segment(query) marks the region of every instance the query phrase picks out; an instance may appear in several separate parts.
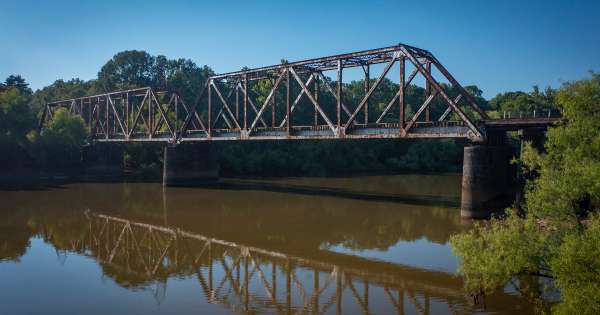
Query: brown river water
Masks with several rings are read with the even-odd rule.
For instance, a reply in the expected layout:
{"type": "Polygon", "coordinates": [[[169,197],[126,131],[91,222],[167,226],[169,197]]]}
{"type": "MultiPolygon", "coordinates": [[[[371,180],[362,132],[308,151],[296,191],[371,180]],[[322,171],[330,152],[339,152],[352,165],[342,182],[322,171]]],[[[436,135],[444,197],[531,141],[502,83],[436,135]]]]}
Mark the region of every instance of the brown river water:
{"type": "Polygon", "coordinates": [[[457,272],[458,262],[448,243],[450,236],[470,228],[460,218],[460,175],[397,175],[342,178],[298,178],[269,180],[221,179],[218,183],[196,188],[164,188],[159,184],[121,183],[88,183],[59,185],[36,190],[0,191],[0,314],[388,314],[465,314],[478,313],[501,314],[531,313],[531,306],[509,287],[485,298],[485,305],[473,305],[472,300],[463,290],[463,281],[457,272]]]}

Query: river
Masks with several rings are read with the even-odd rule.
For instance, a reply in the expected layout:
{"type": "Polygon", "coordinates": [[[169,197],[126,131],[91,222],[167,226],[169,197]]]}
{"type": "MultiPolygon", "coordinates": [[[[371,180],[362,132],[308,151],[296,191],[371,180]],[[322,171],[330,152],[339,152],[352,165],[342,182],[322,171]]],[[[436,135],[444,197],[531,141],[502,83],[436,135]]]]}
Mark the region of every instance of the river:
{"type": "Polygon", "coordinates": [[[84,183],[59,185],[36,190],[1,191],[0,252],[0,314],[299,314],[459,314],[482,313],[500,314],[531,313],[532,307],[509,287],[485,298],[485,304],[473,305],[473,299],[464,293],[462,280],[457,272],[458,262],[448,243],[450,236],[470,227],[460,219],[460,175],[397,175],[340,178],[236,179],[225,178],[214,184],[195,188],[165,188],[153,183],[84,183]]]}

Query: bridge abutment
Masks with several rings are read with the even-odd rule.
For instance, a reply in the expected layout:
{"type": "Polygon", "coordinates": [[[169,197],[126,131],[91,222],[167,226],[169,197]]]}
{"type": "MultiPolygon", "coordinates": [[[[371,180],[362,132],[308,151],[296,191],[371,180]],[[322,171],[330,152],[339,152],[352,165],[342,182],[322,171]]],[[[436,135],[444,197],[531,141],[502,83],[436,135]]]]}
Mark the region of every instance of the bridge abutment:
{"type": "Polygon", "coordinates": [[[490,144],[476,144],[464,147],[463,171],[462,180],[461,205],[461,217],[478,219],[485,218],[489,218],[493,212],[498,210],[507,205],[506,203],[511,191],[510,185],[513,180],[514,171],[510,164],[510,160],[512,155],[512,151],[510,147],[503,142],[490,144]]]}
{"type": "Polygon", "coordinates": [[[168,145],[164,147],[163,166],[163,186],[193,186],[217,180],[219,175],[219,165],[217,157],[212,144],[208,143],[199,143],[197,144],[190,144],[168,145]]]}

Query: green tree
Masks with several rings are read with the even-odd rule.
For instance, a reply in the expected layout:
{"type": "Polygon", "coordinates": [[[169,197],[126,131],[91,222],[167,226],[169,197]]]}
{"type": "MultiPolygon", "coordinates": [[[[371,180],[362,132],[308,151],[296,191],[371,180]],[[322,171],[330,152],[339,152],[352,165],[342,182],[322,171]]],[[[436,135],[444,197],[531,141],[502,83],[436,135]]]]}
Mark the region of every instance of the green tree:
{"type": "Polygon", "coordinates": [[[42,132],[39,138],[33,139],[34,145],[34,155],[38,160],[38,164],[48,167],[66,168],[72,168],[80,166],[81,158],[81,148],[85,143],[88,135],[83,120],[80,116],[70,113],[66,108],[60,108],[55,111],[52,119],[42,132]]]}
{"type": "Polygon", "coordinates": [[[11,168],[22,165],[28,161],[27,157],[26,148],[27,144],[26,135],[35,125],[35,120],[29,105],[30,96],[21,92],[18,87],[11,85],[3,88],[0,92],[0,152],[3,152],[0,156],[0,168],[11,168]]]}
{"type": "Polygon", "coordinates": [[[545,114],[548,110],[552,111],[556,111],[558,107],[556,100],[556,92],[557,91],[548,86],[542,93],[538,86],[534,86],[532,92],[528,93],[520,91],[500,93],[489,101],[489,109],[501,112],[510,112],[514,115],[520,112],[528,114],[532,114],[534,110],[540,115],[545,114]]]}
{"type": "Polygon", "coordinates": [[[152,71],[156,58],[144,51],[131,50],[118,53],[102,67],[98,75],[98,81],[100,86],[108,92],[114,90],[122,90],[139,87],[151,86],[156,76],[156,71],[152,71]]]}
{"type": "Polygon", "coordinates": [[[496,219],[486,224],[478,224],[470,232],[453,236],[450,243],[461,262],[460,271],[464,276],[467,290],[473,293],[489,293],[518,277],[520,284],[528,283],[520,277],[534,276],[534,283],[540,283],[539,277],[550,278],[561,294],[561,302],[551,310],[565,314],[576,313],[597,314],[600,310],[597,297],[600,293],[598,270],[600,263],[598,252],[598,240],[600,236],[600,216],[589,214],[596,212],[600,202],[600,75],[593,73],[591,79],[565,84],[557,94],[557,102],[565,119],[563,124],[548,131],[545,147],[546,153],[540,153],[530,146],[526,147],[522,157],[525,170],[533,179],[527,183],[524,207],[524,219],[512,210],[506,219],[496,219]]]}
{"type": "Polygon", "coordinates": [[[551,268],[556,278],[556,285],[560,288],[563,302],[556,306],[555,311],[561,314],[600,314],[600,300],[598,297],[600,293],[600,249],[600,220],[596,215],[590,222],[588,227],[584,229],[581,233],[571,233],[564,238],[555,257],[550,263],[551,268]]]}
{"type": "Polygon", "coordinates": [[[14,87],[10,87],[0,93],[0,135],[11,138],[14,140],[20,140],[34,127],[35,123],[34,117],[29,106],[29,101],[30,99],[28,95],[23,95],[20,90],[14,87]]]}
{"type": "Polygon", "coordinates": [[[10,75],[5,81],[4,83],[0,83],[0,91],[2,91],[11,88],[15,88],[23,95],[30,95],[32,94],[32,90],[27,86],[30,86],[26,82],[24,78],[23,78],[19,75],[10,75]]]}

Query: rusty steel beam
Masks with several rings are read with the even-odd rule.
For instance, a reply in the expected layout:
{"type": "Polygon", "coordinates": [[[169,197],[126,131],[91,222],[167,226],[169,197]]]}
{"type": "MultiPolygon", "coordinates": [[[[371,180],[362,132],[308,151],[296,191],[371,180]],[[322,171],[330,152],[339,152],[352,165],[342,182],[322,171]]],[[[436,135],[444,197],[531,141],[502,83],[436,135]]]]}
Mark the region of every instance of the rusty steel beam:
{"type": "Polygon", "coordinates": [[[442,97],[445,102],[447,102],[460,117],[462,121],[464,121],[475,135],[478,141],[482,141],[484,136],[482,132],[476,127],[468,116],[459,108],[457,104],[452,101],[446,93],[438,82],[425,70],[422,65],[417,59],[410,51],[405,48],[401,47],[401,49],[413,64],[418,70],[425,78],[439,93],[442,97]]]}
{"type": "Polygon", "coordinates": [[[315,108],[319,113],[333,132],[336,130],[332,123],[326,115],[314,97],[310,92],[307,86],[303,83],[301,79],[296,72],[293,67],[289,68],[292,74],[305,93],[309,99],[313,104],[315,108]]]}
{"type": "Polygon", "coordinates": [[[404,96],[405,88],[410,84],[417,73],[417,69],[414,69],[406,81],[404,76],[405,62],[404,60],[401,60],[400,71],[399,89],[392,100],[388,104],[380,116],[376,121],[378,124],[385,117],[391,108],[395,103],[396,100],[399,100],[400,107],[402,108],[401,112],[402,118],[401,116],[400,121],[405,121],[403,120],[404,110],[403,106],[404,104],[404,96]],[[400,87],[404,86],[404,88],[400,87]]]}
{"type": "Polygon", "coordinates": [[[389,62],[384,69],[384,70],[367,93],[363,98],[354,112],[350,117],[347,122],[347,125],[351,124],[354,120],[360,111],[367,102],[369,98],[378,86],[383,79],[384,79],[388,72],[396,61],[398,56],[395,54],[394,56],[389,62]]]}
{"type": "MultiPolygon", "coordinates": [[[[402,56],[399,62],[399,92],[398,96],[399,102],[399,121],[400,131],[402,134],[406,134],[405,129],[404,131],[405,125],[405,86],[406,88],[405,81],[405,61],[406,57],[402,56]]],[[[412,79],[412,75],[408,81],[409,83],[412,79]]],[[[415,75],[416,75],[417,71],[414,71],[415,75]]]]}
{"type": "MultiPolygon", "coordinates": [[[[302,97],[305,93],[305,90],[301,90],[292,104],[290,110],[290,114],[292,114],[300,101],[302,97]]],[[[305,84],[307,86],[309,86],[315,78],[314,75],[311,74],[305,84]]],[[[282,127],[287,124],[288,117],[287,113],[283,120],[279,126],[280,127],[282,127]]],[[[316,109],[315,107],[315,112],[317,112],[316,109]]]]}
{"type": "Polygon", "coordinates": [[[368,64],[373,64],[382,63],[391,60],[400,47],[404,47],[420,58],[426,58],[433,55],[426,50],[403,44],[375,49],[366,50],[350,53],[329,56],[276,65],[226,73],[213,76],[214,79],[225,79],[248,75],[248,80],[258,80],[269,77],[285,68],[292,67],[296,68],[298,73],[302,73],[312,71],[323,71],[337,69],[338,65],[338,61],[342,60],[343,68],[359,67],[368,64]]]}
{"type": "MultiPolygon", "coordinates": [[[[250,133],[255,127],[257,122],[262,119],[262,115],[266,109],[272,97],[274,96],[277,89],[282,80],[283,80],[284,76],[289,70],[283,70],[277,79],[274,85],[270,91],[260,110],[256,113],[256,116],[249,129],[250,133]]],[[[263,122],[266,127],[266,123],[263,122]]]]}
{"type": "MultiPolygon", "coordinates": [[[[227,101],[231,96],[233,92],[233,90],[231,90],[227,97],[228,98],[224,98],[215,83],[212,80],[210,81],[215,90],[215,91],[219,98],[224,108],[230,116],[230,117],[234,122],[237,129],[240,129],[240,126],[238,122],[230,108],[227,102],[227,101]]],[[[226,119],[225,116],[224,119],[226,119]]]]}
{"type": "Polygon", "coordinates": [[[343,67],[342,60],[340,59],[338,60],[337,69],[337,106],[336,110],[337,116],[337,129],[339,134],[340,130],[340,129],[342,125],[341,106],[342,108],[343,98],[343,92],[342,88],[343,80],[343,67]]]}

